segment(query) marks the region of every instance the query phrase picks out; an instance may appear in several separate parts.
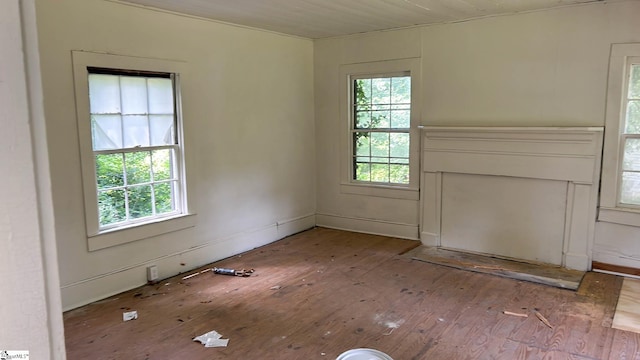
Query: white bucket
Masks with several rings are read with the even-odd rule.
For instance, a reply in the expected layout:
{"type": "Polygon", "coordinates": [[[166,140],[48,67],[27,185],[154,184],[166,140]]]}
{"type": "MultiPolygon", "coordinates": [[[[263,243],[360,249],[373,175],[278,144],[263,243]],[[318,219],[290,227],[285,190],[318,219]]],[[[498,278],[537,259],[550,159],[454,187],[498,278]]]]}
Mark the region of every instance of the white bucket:
{"type": "Polygon", "coordinates": [[[393,360],[390,356],[380,351],[374,349],[362,348],[355,349],[349,350],[339,355],[335,360],[393,360]]]}

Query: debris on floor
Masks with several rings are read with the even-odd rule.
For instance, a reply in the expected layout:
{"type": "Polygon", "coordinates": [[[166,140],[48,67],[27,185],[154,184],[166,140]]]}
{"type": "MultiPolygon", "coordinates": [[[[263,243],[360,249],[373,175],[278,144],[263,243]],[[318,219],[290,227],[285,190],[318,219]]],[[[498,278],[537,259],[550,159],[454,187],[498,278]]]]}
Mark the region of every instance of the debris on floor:
{"type": "Polygon", "coordinates": [[[281,289],[281,286],[279,285],[277,285],[272,287],[271,286],[270,290],[277,290],[281,289]]]}
{"type": "Polygon", "coordinates": [[[504,313],[502,314],[514,316],[527,318],[528,316],[528,315],[523,313],[519,313],[507,311],[506,310],[502,312],[504,313]]]}
{"type": "Polygon", "coordinates": [[[535,314],[538,319],[544,324],[550,328],[553,329],[553,327],[550,323],[539,311],[535,311],[535,314]]]}
{"type": "Polygon", "coordinates": [[[138,317],[137,311],[130,311],[128,312],[124,312],[123,315],[123,321],[136,320],[138,317]]]}
{"type": "Polygon", "coordinates": [[[217,274],[244,277],[249,277],[256,270],[252,269],[247,270],[243,269],[238,270],[226,268],[213,268],[213,272],[217,274]]]}
{"type": "Polygon", "coordinates": [[[227,347],[229,339],[221,339],[222,335],[214,330],[194,338],[193,341],[198,341],[202,343],[206,347],[227,347]]]}
{"type": "Polygon", "coordinates": [[[210,271],[213,270],[209,268],[204,270],[203,270],[186,276],[181,279],[184,280],[185,280],[199,275],[210,271]]]}

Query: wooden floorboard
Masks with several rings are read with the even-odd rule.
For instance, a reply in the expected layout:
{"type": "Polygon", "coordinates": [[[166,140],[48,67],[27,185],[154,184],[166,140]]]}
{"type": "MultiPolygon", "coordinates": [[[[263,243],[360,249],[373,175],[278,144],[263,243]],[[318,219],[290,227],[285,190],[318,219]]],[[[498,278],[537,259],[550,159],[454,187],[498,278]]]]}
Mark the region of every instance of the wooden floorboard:
{"type": "Polygon", "coordinates": [[[613,328],[640,333],[640,279],[625,278],[621,290],[618,300],[612,324],[613,328]]]}
{"type": "Polygon", "coordinates": [[[525,262],[512,259],[500,258],[485,254],[472,253],[423,245],[413,249],[404,255],[416,260],[453,267],[459,269],[507,277],[512,279],[529,281],[574,290],[578,288],[585,272],[563,268],[559,266],[549,264],[525,262]]]}
{"type": "Polygon", "coordinates": [[[183,281],[187,273],[64,313],[67,359],[334,359],[345,350],[361,347],[375,348],[398,359],[640,359],[640,335],[610,328],[622,281],[619,276],[587,272],[577,292],[417,261],[400,255],[418,244],[414,241],[321,228],[317,228],[205,267],[255,268],[252,277],[244,278],[205,273],[183,281]],[[191,339],[214,329],[230,340],[227,348],[207,348],[191,339]],[[138,310],[139,319],[122,322],[122,312],[138,310]],[[535,317],[535,310],[544,315],[552,325],[552,330],[535,317]],[[527,318],[504,315],[504,310],[527,314],[527,318]]]}

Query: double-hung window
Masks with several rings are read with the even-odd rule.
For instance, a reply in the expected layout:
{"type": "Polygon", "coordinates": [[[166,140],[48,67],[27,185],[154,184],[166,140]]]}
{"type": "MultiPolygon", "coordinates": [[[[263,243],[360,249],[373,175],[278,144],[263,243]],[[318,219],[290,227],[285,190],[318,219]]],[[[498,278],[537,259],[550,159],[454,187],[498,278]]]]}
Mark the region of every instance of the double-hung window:
{"type": "Polygon", "coordinates": [[[640,44],[613,44],[611,50],[607,95],[601,194],[598,220],[603,221],[636,226],[640,226],[640,44]]]}
{"type": "Polygon", "coordinates": [[[620,150],[622,156],[619,174],[620,187],[619,194],[619,205],[640,208],[640,57],[630,57],[626,65],[625,74],[626,85],[624,83],[621,120],[623,124],[621,137],[620,150]]]}
{"type": "Polygon", "coordinates": [[[345,193],[417,200],[419,184],[419,166],[418,162],[419,146],[419,97],[420,59],[411,58],[376,62],[341,65],[341,78],[346,80],[345,89],[341,98],[341,118],[347,130],[343,139],[343,160],[341,174],[341,191],[345,193]]]}
{"type": "Polygon", "coordinates": [[[179,78],[183,68],[181,63],[166,60],[148,59],[83,52],[73,52],[77,112],[87,233],[90,251],[179,230],[194,225],[194,218],[188,213],[184,159],[179,78]]]}
{"type": "Polygon", "coordinates": [[[88,67],[88,75],[92,147],[95,163],[98,208],[99,228],[104,230],[174,214],[180,211],[181,198],[177,154],[180,148],[176,134],[175,88],[174,75],[169,73],[147,72],[138,72],[88,67]]]}
{"type": "Polygon", "coordinates": [[[408,185],[410,172],[409,162],[410,158],[411,102],[411,76],[407,73],[374,76],[352,76],[352,100],[351,109],[352,119],[351,124],[352,152],[352,176],[355,181],[369,183],[408,185]]]}

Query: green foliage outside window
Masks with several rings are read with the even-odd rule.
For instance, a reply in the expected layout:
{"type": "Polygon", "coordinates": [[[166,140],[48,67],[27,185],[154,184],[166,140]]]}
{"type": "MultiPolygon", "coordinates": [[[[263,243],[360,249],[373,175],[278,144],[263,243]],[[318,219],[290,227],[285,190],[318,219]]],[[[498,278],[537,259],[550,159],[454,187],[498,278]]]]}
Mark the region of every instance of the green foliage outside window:
{"type": "Polygon", "coordinates": [[[145,151],[96,155],[96,171],[98,190],[99,220],[101,226],[172,212],[176,209],[173,200],[173,188],[175,184],[175,180],[172,175],[172,150],[168,149],[145,151]]]}

